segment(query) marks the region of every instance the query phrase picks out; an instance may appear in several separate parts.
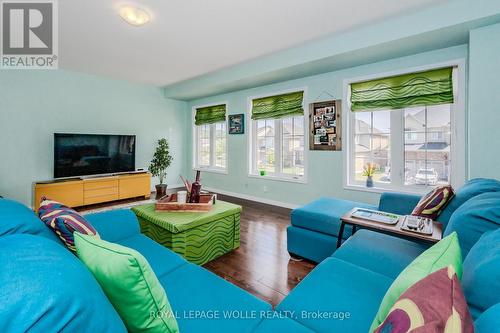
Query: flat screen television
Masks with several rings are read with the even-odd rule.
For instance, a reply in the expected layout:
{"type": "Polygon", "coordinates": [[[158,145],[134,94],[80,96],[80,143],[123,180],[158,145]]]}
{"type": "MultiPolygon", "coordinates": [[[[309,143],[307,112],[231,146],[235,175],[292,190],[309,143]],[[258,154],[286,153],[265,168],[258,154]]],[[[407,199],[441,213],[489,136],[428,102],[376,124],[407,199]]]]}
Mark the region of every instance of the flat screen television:
{"type": "Polygon", "coordinates": [[[62,178],[109,174],[128,172],[135,171],[135,151],[136,139],[135,135],[106,135],[54,133],[54,178],[62,178]]]}

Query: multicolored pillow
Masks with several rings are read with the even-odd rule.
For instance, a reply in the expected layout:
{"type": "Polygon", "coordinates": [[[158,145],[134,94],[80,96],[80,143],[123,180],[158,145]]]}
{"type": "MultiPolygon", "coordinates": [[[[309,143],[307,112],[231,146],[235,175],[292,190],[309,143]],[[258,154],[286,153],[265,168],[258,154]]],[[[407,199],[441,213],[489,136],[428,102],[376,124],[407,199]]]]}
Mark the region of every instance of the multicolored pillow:
{"type": "Polygon", "coordinates": [[[372,333],[384,320],[393,306],[401,295],[413,285],[430,274],[441,269],[452,265],[457,274],[460,279],[462,275],[462,258],[457,232],[452,233],[422,253],[407,266],[393,282],[383,298],[370,329],[372,333]]]}
{"type": "Polygon", "coordinates": [[[404,293],[401,296],[394,305],[385,320],[379,327],[375,329],[374,333],[405,333],[409,332],[436,333],[474,333],[473,321],[471,316],[461,287],[453,266],[449,266],[431,274],[417,282],[404,293]]]}
{"type": "Polygon", "coordinates": [[[56,233],[56,234],[71,251],[76,252],[73,233],[76,231],[85,234],[99,237],[98,233],[89,222],[74,210],[58,202],[43,197],[38,212],[40,218],[50,229],[56,233]]]}
{"type": "Polygon", "coordinates": [[[431,219],[436,220],[439,215],[448,203],[450,202],[454,195],[454,191],[450,185],[436,187],[424,196],[420,200],[412,212],[412,215],[426,217],[431,219]]]}

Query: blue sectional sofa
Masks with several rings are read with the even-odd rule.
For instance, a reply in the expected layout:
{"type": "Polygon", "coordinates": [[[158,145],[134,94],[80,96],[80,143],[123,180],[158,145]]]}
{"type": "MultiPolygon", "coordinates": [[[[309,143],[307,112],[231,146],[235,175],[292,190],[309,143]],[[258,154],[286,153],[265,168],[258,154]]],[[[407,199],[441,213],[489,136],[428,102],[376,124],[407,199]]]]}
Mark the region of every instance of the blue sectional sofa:
{"type": "MultiPolygon", "coordinates": [[[[0,198],[0,332],[90,332],[126,332],[124,325],[96,281],[80,260],[63,246],[59,240],[30,209],[14,201],[0,198]]],[[[103,239],[136,249],[147,259],[165,289],[172,307],[176,313],[180,331],[184,333],[195,332],[264,332],[276,327],[293,325],[301,327],[298,323],[291,323],[285,318],[268,323],[261,314],[271,312],[271,306],[201,267],[189,263],[180,256],[141,234],[136,216],[129,210],[116,210],[103,213],[86,215],[87,220],[96,228],[103,239]],[[207,319],[208,316],[219,316],[219,319],[207,319]]]]}
{"type": "MultiPolygon", "coordinates": [[[[188,263],[181,257],[141,234],[136,217],[127,209],[85,216],[95,227],[103,239],[134,248],[146,257],[165,289],[173,309],[177,314],[180,333],[203,332],[305,333],[350,332],[367,332],[385,293],[398,274],[417,256],[426,249],[425,245],[361,229],[351,237],[336,251],[332,250],[320,264],[273,310],[271,306],[199,266],[188,263]]],[[[14,201],[0,198],[0,332],[126,332],[123,323],[97,283],[79,259],[67,250],[30,209],[14,201]]],[[[464,274],[462,283],[478,332],[492,332],[500,326],[500,228],[500,181],[479,180],[470,182],[456,196],[457,201],[445,232],[457,230],[464,255],[464,274]],[[476,193],[480,186],[492,190],[476,193]]],[[[380,206],[388,208],[390,195],[398,203],[391,211],[405,213],[415,201],[414,197],[385,194],[380,206]]],[[[318,248],[309,250],[312,255],[321,256],[325,248],[318,248]]]]}
{"type": "MultiPolygon", "coordinates": [[[[386,192],[381,195],[378,206],[357,202],[327,197],[321,198],[299,208],[293,210],[291,216],[291,224],[287,230],[288,241],[287,245],[289,253],[318,263],[327,258],[335,251],[340,227],[340,217],[356,206],[403,215],[410,214],[420,199],[420,196],[408,194],[386,192]]],[[[483,193],[500,191],[500,184],[497,180],[478,178],[469,181],[460,189],[438,218],[445,228],[455,210],[471,198],[483,193]]],[[[342,238],[347,239],[351,234],[351,227],[346,227],[342,238]]]]}
{"type": "MultiPolygon", "coordinates": [[[[319,309],[327,313],[348,309],[353,320],[321,320],[299,317],[297,321],[316,332],[367,332],[386,291],[401,271],[430,246],[429,245],[366,230],[360,230],[346,240],[340,248],[335,251],[341,216],[354,207],[366,207],[408,215],[419,200],[417,196],[393,193],[385,193],[381,196],[379,208],[358,203],[330,198],[323,198],[292,211],[292,223],[288,230],[288,249],[292,253],[321,262],[277,307],[278,311],[290,310],[310,312],[319,309]]],[[[500,181],[488,179],[473,179],[460,188],[439,218],[445,227],[444,236],[457,231],[464,261],[464,273],[462,284],[478,332],[500,332],[500,181]],[[487,330],[491,327],[496,327],[495,331],[487,330]]]]}

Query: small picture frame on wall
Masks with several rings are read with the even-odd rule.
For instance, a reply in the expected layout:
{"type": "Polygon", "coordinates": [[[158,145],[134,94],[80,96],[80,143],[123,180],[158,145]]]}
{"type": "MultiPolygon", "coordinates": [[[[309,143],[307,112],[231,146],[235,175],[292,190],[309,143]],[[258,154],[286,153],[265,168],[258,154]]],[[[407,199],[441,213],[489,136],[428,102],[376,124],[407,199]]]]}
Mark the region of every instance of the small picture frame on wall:
{"type": "Polygon", "coordinates": [[[331,100],[322,102],[312,103],[309,106],[309,127],[310,133],[309,146],[310,150],[320,150],[341,151],[342,147],[341,110],[341,100],[331,100]]]}
{"type": "Polygon", "coordinates": [[[244,134],[244,126],[245,128],[244,119],[244,114],[233,114],[235,115],[230,115],[228,116],[229,126],[229,134],[244,134]]]}

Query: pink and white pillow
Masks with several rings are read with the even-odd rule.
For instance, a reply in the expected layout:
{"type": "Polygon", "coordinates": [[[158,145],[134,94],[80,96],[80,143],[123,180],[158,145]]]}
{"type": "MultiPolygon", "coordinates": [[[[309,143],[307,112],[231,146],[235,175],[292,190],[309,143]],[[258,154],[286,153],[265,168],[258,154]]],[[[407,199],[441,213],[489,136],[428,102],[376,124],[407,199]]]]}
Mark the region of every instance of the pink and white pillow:
{"type": "Polygon", "coordinates": [[[462,333],[474,333],[473,321],[471,316],[459,281],[452,265],[430,274],[413,285],[403,293],[391,309],[388,315],[384,321],[379,327],[375,329],[374,333],[441,333],[445,332],[462,333]]]}

